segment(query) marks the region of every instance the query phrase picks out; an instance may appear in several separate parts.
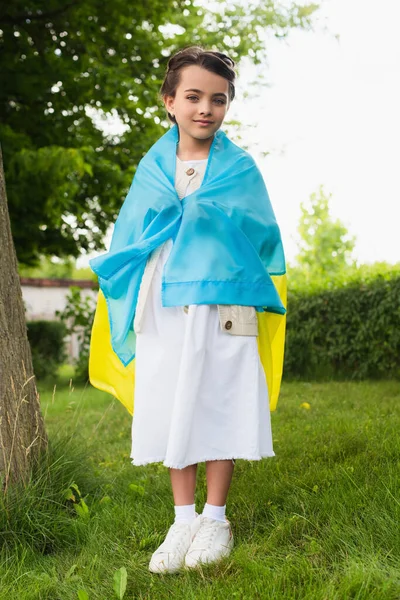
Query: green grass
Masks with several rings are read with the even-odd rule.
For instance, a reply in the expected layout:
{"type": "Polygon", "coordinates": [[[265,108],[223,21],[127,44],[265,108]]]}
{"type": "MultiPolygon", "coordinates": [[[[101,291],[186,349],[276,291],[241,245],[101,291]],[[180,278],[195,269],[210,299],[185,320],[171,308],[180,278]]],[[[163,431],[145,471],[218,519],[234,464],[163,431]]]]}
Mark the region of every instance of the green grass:
{"type": "MultiPolygon", "coordinates": [[[[360,383],[286,383],[272,418],[275,457],[256,462],[237,460],[227,506],[227,515],[233,526],[235,546],[230,556],[217,565],[210,565],[198,571],[162,576],[148,572],[149,557],[161,542],[173,518],[173,501],[167,469],[161,464],[133,468],[130,462],[130,417],[119,403],[92,388],[73,387],[62,383],[54,394],[52,389],[42,389],[42,404],[55,459],[64,475],[53,484],[59,489],[77,483],[76,504],[82,497],[90,513],[77,515],[74,504],[61,498],[58,503],[67,516],[47,525],[55,540],[41,552],[24,537],[25,521],[38,508],[43,528],[47,509],[43,497],[38,507],[19,512],[20,533],[2,548],[0,599],[22,600],[41,599],[61,600],[78,599],[78,590],[86,590],[89,600],[113,600],[113,573],[124,565],[128,573],[128,585],[125,599],[217,599],[390,600],[400,599],[400,418],[399,414],[400,388],[398,382],[360,383]],[[310,409],[301,408],[303,402],[310,403],[310,409]],[[74,525],[68,529],[65,519],[74,525]]],[[[197,509],[201,511],[206,497],[204,463],[198,470],[197,509]]]]}

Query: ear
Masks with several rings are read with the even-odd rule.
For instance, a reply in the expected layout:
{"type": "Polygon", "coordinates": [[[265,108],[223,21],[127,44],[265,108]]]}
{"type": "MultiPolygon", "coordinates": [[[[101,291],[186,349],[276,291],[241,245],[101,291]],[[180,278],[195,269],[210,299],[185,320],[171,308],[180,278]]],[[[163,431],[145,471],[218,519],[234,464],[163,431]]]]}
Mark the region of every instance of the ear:
{"type": "Polygon", "coordinates": [[[168,113],[174,116],[174,104],[175,100],[173,96],[166,95],[164,96],[163,97],[163,101],[166,109],[168,113]]]}

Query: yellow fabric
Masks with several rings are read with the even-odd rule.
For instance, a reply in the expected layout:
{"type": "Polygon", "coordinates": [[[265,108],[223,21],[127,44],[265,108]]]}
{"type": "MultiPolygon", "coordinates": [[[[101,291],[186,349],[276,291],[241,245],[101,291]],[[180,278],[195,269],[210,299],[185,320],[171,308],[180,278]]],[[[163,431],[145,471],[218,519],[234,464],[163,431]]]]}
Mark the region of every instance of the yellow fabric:
{"type": "MultiPolygon", "coordinates": [[[[258,339],[258,346],[261,362],[263,366],[268,386],[270,406],[271,412],[276,410],[281,384],[283,369],[285,340],[286,322],[286,315],[280,315],[267,312],[257,312],[259,332],[258,339]]],[[[287,274],[278,276],[272,276],[272,279],[284,306],[287,307],[287,274]]]]}
{"type": "MultiPolygon", "coordinates": [[[[133,416],[134,404],[135,359],[125,368],[111,347],[111,338],[107,307],[103,293],[99,291],[97,306],[92,331],[89,364],[89,376],[91,384],[95,387],[111,394],[120,401],[133,416]]],[[[257,312],[259,329],[258,344],[260,357],[265,373],[268,386],[270,402],[270,410],[274,411],[277,405],[282,377],[286,321],[286,316],[279,315],[266,312],[262,313],[257,312]]],[[[272,277],[277,290],[284,305],[286,307],[287,290],[286,275],[272,277]]]]}
{"type": "Polygon", "coordinates": [[[101,390],[108,392],[121,401],[130,414],[133,415],[134,398],[135,360],[125,367],[114,352],[111,345],[111,335],[106,301],[103,293],[99,291],[96,310],[91,337],[89,363],[89,378],[92,385],[101,390]]]}

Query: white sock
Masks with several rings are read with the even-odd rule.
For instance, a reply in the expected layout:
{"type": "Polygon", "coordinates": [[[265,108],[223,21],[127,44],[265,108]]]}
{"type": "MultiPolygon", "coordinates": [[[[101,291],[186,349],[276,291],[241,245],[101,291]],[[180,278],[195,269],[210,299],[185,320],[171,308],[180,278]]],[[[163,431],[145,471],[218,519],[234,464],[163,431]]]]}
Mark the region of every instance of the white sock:
{"type": "Polygon", "coordinates": [[[225,522],[227,521],[225,516],[226,504],[223,506],[218,506],[209,504],[206,502],[203,509],[202,515],[218,521],[225,522]]]}
{"type": "Polygon", "coordinates": [[[187,505],[174,505],[175,515],[175,522],[191,523],[196,517],[195,504],[191,504],[187,505]]]}

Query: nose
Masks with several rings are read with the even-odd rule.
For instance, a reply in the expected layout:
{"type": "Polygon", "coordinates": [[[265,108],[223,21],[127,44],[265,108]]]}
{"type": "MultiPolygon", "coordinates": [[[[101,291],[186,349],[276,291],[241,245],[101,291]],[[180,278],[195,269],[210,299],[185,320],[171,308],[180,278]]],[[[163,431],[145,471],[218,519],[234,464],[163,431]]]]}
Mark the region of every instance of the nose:
{"type": "Polygon", "coordinates": [[[203,116],[206,116],[211,114],[211,105],[208,100],[203,100],[200,106],[199,107],[199,114],[203,116]]]}

